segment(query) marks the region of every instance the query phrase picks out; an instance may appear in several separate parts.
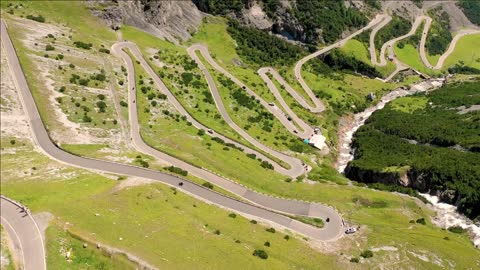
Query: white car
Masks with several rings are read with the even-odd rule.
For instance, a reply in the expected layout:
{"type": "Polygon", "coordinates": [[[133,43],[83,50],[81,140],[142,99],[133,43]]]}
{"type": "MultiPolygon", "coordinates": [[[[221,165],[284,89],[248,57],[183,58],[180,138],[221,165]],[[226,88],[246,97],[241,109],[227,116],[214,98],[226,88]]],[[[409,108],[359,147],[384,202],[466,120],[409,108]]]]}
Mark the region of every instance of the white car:
{"type": "Polygon", "coordinates": [[[356,232],[357,230],[357,229],[353,227],[349,227],[345,232],[347,234],[352,234],[356,232]]]}

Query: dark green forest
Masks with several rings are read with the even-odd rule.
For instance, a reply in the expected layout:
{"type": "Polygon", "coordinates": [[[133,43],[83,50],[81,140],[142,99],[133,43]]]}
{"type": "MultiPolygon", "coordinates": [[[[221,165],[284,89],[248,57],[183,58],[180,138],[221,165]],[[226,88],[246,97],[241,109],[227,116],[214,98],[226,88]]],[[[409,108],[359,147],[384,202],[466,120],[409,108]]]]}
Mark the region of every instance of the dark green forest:
{"type": "Polygon", "coordinates": [[[480,103],[480,82],[448,85],[427,95],[418,95],[417,98],[428,98],[427,108],[416,110],[410,113],[395,110],[393,105],[389,104],[383,109],[376,112],[368,119],[367,123],[356,132],[353,145],[356,149],[355,154],[355,160],[349,163],[346,173],[347,177],[357,181],[367,182],[388,182],[385,184],[398,184],[398,180],[402,171],[407,174],[411,182],[410,186],[422,192],[437,190],[441,191],[454,190],[456,196],[450,203],[458,203],[460,210],[472,219],[480,215],[480,155],[479,151],[480,139],[480,115],[479,111],[462,114],[458,114],[456,108],[460,106],[469,106],[480,103]],[[446,147],[455,144],[459,144],[468,149],[460,150],[446,147]],[[405,139],[416,139],[420,144],[413,144],[405,139]]]}
{"type": "Polygon", "coordinates": [[[368,19],[360,12],[354,9],[345,7],[344,1],[316,0],[318,1],[304,0],[297,0],[294,15],[303,27],[305,29],[306,39],[306,43],[317,43],[320,37],[324,40],[325,43],[331,43],[339,38],[344,31],[350,28],[360,28],[368,23],[368,19]],[[322,29],[322,34],[319,36],[317,29],[322,29]]]}
{"type": "Polygon", "coordinates": [[[452,36],[450,32],[449,16],[446,12],[440,9],[434,9],[429,13],[433,20],[426,40],[426,49],[430,55],[434,55],[443,54],[447,49],[449,45],[452,40],[452,36]]]}
{"type": "Polygon", "coordinates": [[[240,25],[236,20],[231,19],[229,20],[227,30],[231,37],[236,40],[238,46],[236,49],[238,54],[247,62],[261,66],[290,66],[304,55],[306,55],[306,51],[300,47],[275,36],[273,36],[261,30],[240,25]]]}
{"type": "Polygon", "coordinates": [[[470,0],[460,0],[459,3],[465,14],[471,22],[475,24],[480,25],[480,1],[470,0]]]}
{"type": "MultiPolygon", "coordinates": [[[[379,50],[383,44],[392,39],[406,34],[410,31],[412,25],[410,21],[398,16],[393,16],[391,21],[377,32],[375,36],[375,47],[379,50]]],[[[366,41],[369,42],[369,40],[366,41]]]]}

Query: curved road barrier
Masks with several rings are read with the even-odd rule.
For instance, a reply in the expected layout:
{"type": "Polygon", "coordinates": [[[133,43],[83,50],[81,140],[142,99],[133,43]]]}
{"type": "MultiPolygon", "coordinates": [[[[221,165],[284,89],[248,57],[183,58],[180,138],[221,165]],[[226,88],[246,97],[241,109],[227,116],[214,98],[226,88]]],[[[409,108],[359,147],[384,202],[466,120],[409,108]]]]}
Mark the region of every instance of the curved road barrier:
{"type": "MultiPolygon", "coordinates": [[[[312,203],[273,197],[255,192],[233,182],[224,180],[221,187],[253,203],[244,202],[224,195],[179,177],[153,170],[130,165],[84,157],[77,156],[66,152],[57,147],[51,140],[41,118],[20,65],[19,61],[3,20],[1,20],[1,41],[5,51],[9,67],[23,107],[25,111],[34,140],[41,150],[48,156],[60,162],[80,168],[93,170],[129,176],[133,176],[151,179],[175,187],[179,190],[206,201],[248,216],[253,216],[266,221],[274,223],[315,240],[326,241],[336,240],[343,235],[343,221],[337,211],[330,207],[317,203],[312,203]],[[276,212],[294,215],[317,217],[324,219],[329,218],[330,222],[326,223],[324,228],[320,229],[292,219],[276,212]]],[[[130,123],[134,125],[139,123],[130,123]]]]}
{"type": "Polygon", "coordinates": [[[46,268],[45,246],[39,229],[29,210],[24,206],[4,196],[0,196],[0,203],[1,223],[6,230],[12,240],[19,259],[22,261],[20,263],[24,270],[45,270],[46,268]]]}

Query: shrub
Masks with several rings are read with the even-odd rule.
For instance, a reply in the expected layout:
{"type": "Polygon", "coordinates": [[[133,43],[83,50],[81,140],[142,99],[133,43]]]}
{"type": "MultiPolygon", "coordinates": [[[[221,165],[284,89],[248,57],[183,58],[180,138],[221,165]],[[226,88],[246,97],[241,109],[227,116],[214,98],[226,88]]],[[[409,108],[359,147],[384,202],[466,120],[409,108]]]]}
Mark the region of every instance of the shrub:
{"type": "Polygon", "coordinates": [[[47,51],[51,51],[55,50],[55,47],[49,44],[47,44],[45,50],[47,51]]]}
{"type": "Polygon", "coordinates": [[[88,86],[89,80],[90,79],[85,79],[83,78],[78,80],[78,84],[84,86],[88,86]]]}
{"type": "Polygon", "coordinates": [[[262,161],[260,165],[264,168],[273,170],[274,168],[272,164],[266,161],[262,161]]]}
{"type": "Polygon", "coordinates": [[[10,144],[13,145],[15,145],[16,142],[13,138],[11,141],[10,139],[10,144]]]}
{"type": "Polygon", "coordinates": [[[210,189],[214,189],[214,185],[212,183],[208,182],[205,182],[201,185],[203,186],[210,189]]]}
{"type": "Polygon", "coordinates": [[[276,231],[272,226],[271,228],[267,228],[266,231],[271,233],[275,233],[276,231]]]}
{"type": "Polygon", "coordinates": [[[75,67],[75,65],[71,63],[70,62],[69,67],[72,69],[76,68],[75,67]]]}
{"type": "Polygon", "coordinates": [[[359,255],[364,258],[369,258],[373,257],[373,252],[370,250],[365,250],[359,255]]]}
{"type": "Polygon", "coordinates": [[[219,235],[221,234],[220,230],[216,229],[214,233],[214,234],[219,235]]]}
{"type": "Polygon", "coordinates": [[[250,223],[255,224],[257,224],[257,221],[255,220],[251,220],[250,223]]]}
{"type": "Polygon", "coordinates": [[[111,52],[109,50],[104,48],[100,48],[99,51],[100,52],[108,54],[111,52]]]}
{"type": "Polygon", "coordinates": [[[228,216],[231,218],[236,218],[236,214],[234,213],[230,213],[228,216]]]}
{"type": "Polygon", "coordinates": [[[105,110],[107,106],[105,102],[103,101],[98,101],[96,104],[99,109],[99,112],[105,112],[105,110]]]}
{"type": "Polygon", "coordinates": [[[57,55],[58,59],[62,60],[63,58],[64,60],[64,55],[60,54],[57,55]]]}
{"type": "Polygon", "coordinates": [[[104,100],[105,99],[105,95],[101,94],[97,95],[97,98],[101,100],[104,100]]]}
{"type": "Polygon", "coordinates": [[[182,169],[174,166],[168,166],[170,167],[165,168],[169,171],[173,173],[180,174],[178,175],[186,176],[188,175],[188,171],[182,169]]]}
{"type": "Polygon", "coordinates": [[[32,15],[27,15],[26,18],[32,20],[39,22],[43,22],[41,23],[45,22],[45,18],[41,15],[36,16],[32,15]]]}
{"type": "Polygon", "coordinates": [[[157,98],[161,99],[162,100],[168,99],[166,98],[168,97],[164,94],[160,93],[158,95],[157,93],[157,98]]]}
{"type": "Polygon", "coordinates": [[[205,130],[201,129],[199,129],[197,133],[197,135],[202,136],[205,134],[205,130]]]}
{"type": "Polygon", "coordinates": [[[352,259],[351,257],[350,262],[355,263],[359,263],[359,258],[355,257],[353,258],[352,259]]]}
{"type": "Polygon", "coordinates": [[[421,219],[417,219],[416,222],[416,223],[424,225],[426,225],[426,222],[424,218],[419,218],[421,219]]]}
{"type": "Polygon", "coordinates": [[[270,247],[270,242],[268,241],[267,240],[264,244],[264,246],[269,247],[270,247]]]}
{"type": "Polygon", "coordinates": [[[448,228],[449,231],[455,233],[460,234],[465,232],[465,229],[459,226],[452,226],[448,228]]]}
{"type": "Polygon", "coordinates": [[[246,157],[248,157],[252,159],[256,159],[256,154],[250,153],[246,155],[248,156],[246,157]]]}
{"type": "Polygon", "coordinates": [[[100,81],[105,81],[106,79],[106,77],[104,73],[100,73],[98,74],[94,74],[96,75],[92,78],[95,80],[100,81]]]}
{"type": "Polygon", "coordinates": [[[83,118],[82,116],[82,121],[86,123],[88,123],[92,121],[92,118],[90,117],[86,114],[84,114],[83,118]]]}
{"type": "Polygon", "coordinates": [[[157,101],[153,100],[152,99],[151,104],[154,108],[157,104],[157,101]]]}
{"type": "Polygon", "coordinates": [[[268,258],[268,254],[263,250],[256,250],[253,252],[253,256],[254,256],[258,257],[262,259],[266,259],[268,258]]]}
{"type": "Polygon", "coordinates": [[[81,48],[89,50],[92,46],[92,44],[90,43],[85,43],[81,41],[76,41],[73,43],[77,48],[81,48]]]}
{"type": "Polygon", "coordinates": [[[118,83],[119,85],[123,85],[124,83],[124,81],[123,80],[119,80],[118,83]]]}
{"type": "Polygon", "coordinates": [[[290,238],[290,236],[289,235],[285,235],[284,239],[288,241],[290,238]]]}

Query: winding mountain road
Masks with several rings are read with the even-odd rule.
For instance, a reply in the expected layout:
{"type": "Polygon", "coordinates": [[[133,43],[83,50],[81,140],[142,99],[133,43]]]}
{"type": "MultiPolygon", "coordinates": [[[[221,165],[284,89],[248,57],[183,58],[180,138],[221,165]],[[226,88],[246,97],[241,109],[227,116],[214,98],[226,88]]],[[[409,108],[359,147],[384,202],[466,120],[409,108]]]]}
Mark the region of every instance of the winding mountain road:
{"type": "Polygon", "coordinates": [[[391,21],[391,16],[384,17],[386,18],[374,28],[370,36],[370,42],[369,51],[372,64],[378,66],[384,66],[387,64],[386,53],[388,53],[389,58],[392,59],[396,67],[395,71],[390,74],[384,81],[390,81],[399,71],[411,68],[397,59],[395,55],[394,48],[395,44],[399,41],[415,35],[419,26],[420,26],[422,22],[425,22],[419,45],[419,51],[420,57],[424,65],[428,68],[437,70],[442,68],[445,60],[447,59],[454,50],[457,43],[460,38],[466,35],[476,34],[480,34],[480,30],[476,29],[464,29],[459,31],[454,37],[445,53],[441,55],[436,65],[434,67],[428,60],[426,49],[426,41],[430,27],[433,21],[431,17],[424,15],[418,16],[412,25],[411,30],[406,34],[390,40],[383,44],[380,51],[380,61],[377,61],[376,49],[374,40],[377,32],[391,21]]]}
{"type": "MultiPolygon", "coordinates": [[[[223,188],[243,198],[251,203],[245,202],[226,196],[185,179],[165,173],[135,166],[73,155],[60,149],[52,142],[42,121],[7,30],[5,22],[1,19],[1,40],[7,59],[8,64],[24,110],[28,119],[34,141],[46,155],[60,162],[79,168],[129,176],[133,176],[155,180],[174,187],[186,193],[210,203],[229,209],[238,213],[256,217],[261,220],[274,223],[315,240],[330,241],[338,239],[343,233],[342,217],[333,208],[321,204],[278,198],[255,192],[233,182],[220,178],[217,184],[223,188]],[[290,218],[280,213],[314,217],[318,217],[324,219],[329,218],[329,222],[325,223],[325,227],[320,229],[290,218]]],[[[174,165],[178,164],[179,160],[172,160],[174,165]]],[[[134,122],[130,125],[138,127],[138,123],[134,122]]],[[[130,74],[129,79],[134,78],[130,74]]]]}
{"type": "MultiPolygon", "coordinates": [[[[127,48],[154,81],[158,89],[167,95],[168,101],[198,129],[208,129],[189,114],[148,64],[135,44],[128,42],[119,42],[112,46],[112,52],[126,62],[128,73],[128,88],[130,131],[131,141],[135,148],[168,163],[186,170],[197,177],[205,179],[226,190],[248,201],[244,202],[224,195],[179,177],[145,168],[73,155],[62,150],[52,142],[42,121],[11,41],[4,20],[1,20],[1,43],[7,58],[8,65],[12,75],[35,142],[46,155],[60,162],[80,168],[117,174],[152,179],[171,186],[200,199],[248,216],[254,216],[261,220],[274,223],[313,239],[323,241],[337,240],[343,233],[343,221],[339,214],[332,208],[321,204],[278,198],[255,192],[239,184],[201,168],[196,167],[159,151],[147,145],[141,138],[136,103],[135,70],[131,57],[123,50],[127,48]],[[324,219],[329,218],[324,228],[320,229],[292,219],[282,214],[316,217],[324,219]]],[[[242,129],[235,124],[226,111],[213,79],[208,70],[199,58],[197,52],[216,70],[229,78],[256,99],[266,108],[279,119],[288,130],[300,137],[306,137],[312,133],[312,128],[294,113],[283,99],[271,78],[275,79],[301,106],[314,113],[322,113],[325,109],[324,104],[318,99],[302,77],[301,68],[309,60],[344,45],[346,41],[375,26],[370,37],[370,48],[371,60],[374,65],[383,66],[387,64],[385,54],[388,48],[389,56],[394,58],[397,68],[387,79],[391,78],[406,66],[396,59],[393,49],[395,43],[414,34],[422,21],[426,21],[420,45],[420,53],[422,60],[427,67],[435,69],[441,68],[445,60],[453,51],[458,40],[465,35],[480,33],[479,30],[466,29],[459,32],[452,41],[448,49],[440,58],[435,67],[429,63],[425,53],[426,38],[432,19],[426,16],[421,16],[416,19],[409,33],[391,40],[382,45],[378,62],[374,46],[374,37],[379,30],[390,22],[391,16],[382,14],[376,16],[368,25],[343,39],[301,59],[295,66],[294,71],[296,78],[313,103],[313,107],[299,94],[271,67],[263,67],[257,71],[275,97],[284,111],[266,102],[239,80],[215,62],[205,46],[196,44],[186,50],[199,66],[206,79],[220,113],[227,123],[239,134],[262,152],[250,148],[217,133],[215,136],[244,149],[246,153],[251,153],[273,164],[275,170],[285,175],[295,177],[304,173],[304,167],[300,160],[269,148],[258,142],[242,129]],[[263,152],[289,163],[290,168],[284,168],[266,156],[263,152]],[[286,116],[291,116],[296,126],[286,116]],[[297,132],[297,125],[301,130],[297,132]]],[[[18,205],[2,197],[2,222],[10,233],[16,234],[16,242],[21,248],[24,260],[25,269],[45,269],[45,258],[44,245],[37,225],[28,212],[24,217],[18,210],[18,205]]]]}
{"type": "Polygon", "coordinates": [[[0,200],[1,225],[2,224],[13,243],[15,249],[14,251],[18,256],[21,269],[28,270],[46,270],[45,247],[41,233],[38,226],[28,210],[21,204],[1,195],[0,200]]]}

